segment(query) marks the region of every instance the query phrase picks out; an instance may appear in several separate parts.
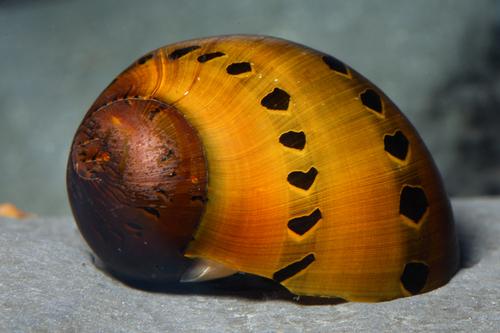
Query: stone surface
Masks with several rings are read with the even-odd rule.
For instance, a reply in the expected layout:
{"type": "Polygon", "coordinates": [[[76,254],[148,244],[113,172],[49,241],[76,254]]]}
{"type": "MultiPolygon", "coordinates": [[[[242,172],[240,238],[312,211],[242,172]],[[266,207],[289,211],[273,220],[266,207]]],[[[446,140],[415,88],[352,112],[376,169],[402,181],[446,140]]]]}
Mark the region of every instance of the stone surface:
{"type": "Polygon", "coordinates": [[[470,195],[480,193],[500,194],[500,139],[498,135],[500,88],[500,0],[408,1],[392,0],[372,1],[317,0],[313,2],[278,0],[256,1],[151,0],[146,3],[134,0],[41,1],[27,0],[0,0],[0,152],[0,202],[12,202],[21,208],[42,215],[69,215],[64,183],[65,166],[72,137],[89,106],[115,76],[146,52],[165,44],[201,36],[235,33],[263,34],[286,38],[326,52],[343,60],[378,85],[414,123],[432,152],[443,174],[447,188],[452,195],[470,195]]]}
{"type": "Polygon", "coordinates": [[[381,303],[370,304],[366,303],[321,304],[305,301],[298,303],[281,291],[259,281],[247,280],[242,276],[221,282],[195,285],[195,289],[166,288],[155,292],[136,289],[125,285],[96,268],[89,251],[81,239],[72,218],[34,218],[27,220],[0,219],[0,332],[235,332],[350,332],[354,331],[435,332],[500,332],[500,198],[479,198],[453,201],[462,254],[462,268],[449,284],[439,289],[422,295],[381,303]],[[258,285],[260,290],[251,292],[252,285],[258,285]]]}

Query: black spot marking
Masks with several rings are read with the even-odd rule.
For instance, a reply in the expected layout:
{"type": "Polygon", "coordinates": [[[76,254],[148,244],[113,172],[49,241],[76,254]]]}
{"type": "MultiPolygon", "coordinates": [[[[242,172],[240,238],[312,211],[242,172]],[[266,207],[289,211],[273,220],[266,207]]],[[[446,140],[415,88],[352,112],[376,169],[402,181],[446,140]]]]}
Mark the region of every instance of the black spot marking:
{"type": "Polygon", "coordinates": [[[282,134],[279,139],[279,142],[283,145],[287,147],[296,149],[301,150],[305,147],[306,141],[306,137],[304,132],[299,132],[289,131],[289,132],[282,134]]]}
{"type": "Polygon", "coordinates": [[[141,65],[145,63],[153,57],[153,54],[148,54],[142,57],[137,61],[139,65],[141,65]]]}
{"type": "Polygon", "coordinates": [[[429,270],[428,266],[426,264],[418,262],[411,262],[406,264],[402,275],[400,279],[403,286],[409,293],[414,294],[419,293],[424,287],[427,281],[429,270]]]}
{"type": "Polygon", "coordinates": [[[225,55],[225,53],[221,52],[214,52],[212,53],[204,54],[200,56],[197,58],[198,62],[203,63],[204,63],[218,57],[221,57],[225,55]]]}
{"type": "Polygon", "coordinates": [[[425,194],[423,190],[419,187],[414,187],[407,185],[405,185],[402,190],[400,200],[400,214],[405,216],[412,220],[413,222],[418,223],[426,211],[428,207],[428,202],[425,194]]]}
{"type": "Polygon", "coordinates": [[[363,104],[364,105],[375,112],[382,113],[382,102],[380,96],[372,89],[366,89],[360,96],[360,98],[363,104]]]}
{"type": "Polygon", "coordinates": [[[190,46],[174,50],[173,52],[168,55],[168,57],[170,60],[174,60],[178,59],[191,52],[195,50],[200,48],[200,46],[196,45],[192,45],[194,46],[190,46]]]}
{"type": "Polygon", "coordinates": [[[204,203],[208,201],[208,199],[203,196],[199,195],[196,195],[191,197],[191,201],[201,201],[199,202],[204,203]]]}
{"type": "Polygon", "coordinates": [[[343,63],[337,59],[331,56],[327,55],[323,56],[322,59],[330,69],[348,76],[348,73],[347,66],[343,63]]]}
{"type": "Polygon", "coordinates": [[[288,228],[294,232],[299,235],[303,235],[311,229],[322,217],[321,211],[319,209],[315,209],[310,215],[300,217],[292,219],[288,222],[288,228]]]}
{"type": "Polygon", "coordinates": [[[155,108],[155,109],[149,111],[148,118],[151,122],[153,120],[156,115],[160,112],[160,109],[159,108],[155,108]]]}
{"type": "Polygon", "coordinates": [[[393,136],[388,134],[384,136],[384,148],[388,153],[397,158],[401,160],[405,160],[407,155],[409,146],[409,142],[405,135],[401,131],[397,130],[393,136]]]}
{"type": "Polygon", "coordinates": [[[239,63],[234,63],[229,65],[226,69],[227,73],[233,75],[237,75],[242,74],[247,72],[251,72],[252,70],[251,64],[247,62],[241,62],[239,63]]]}
{"type": "Polygon", "coordinates": [[[167,153],[161,157],[161,162],[164,162],[170,159],[174,154],[174,153],[173,149],[168,148],[167,153]]]}
{"type": "Polygon", "coordinates": [[[124,229],[130,234],[136,237],[142,237],[142,234],[143,226],[140,225],[135,223],[129,222],[128,222],[124,224],[124,229]]]}
{"type": "Polygon", "coordinates": [[[313,167],[312,167],[307,171],[309,172],[305,173],[301,171],[296,171],[292,172],[288,175],[287,179],[290,184],[294,186],[302,189],[307,190],[312,186],[318,173],[317,169],[313,167]]]}
{"type": "Polygon", "coordinates": [[[284,281],[289,278],[297,274],[308,267],[311,263],[315,261],[315,257],[314,254],[309,254],[299,261],[293,263],[274,273],[273,276],[273,280],[280,282],[284,281]]]}
{"type": "Polygon", "coordinates": [[[290,95],[285,91],[276,87],[272,92],[266,95],[261,101],[261,105],[271,110],[287,110],[289,105],[290,95]]]}
{"type": "Polygon", "coordinates": [[[160,218],[160,214],[158,210],[154,208],[150,207],[140,207],[141,209],[150,214],[156,216],[154,217],[160,218]]]}

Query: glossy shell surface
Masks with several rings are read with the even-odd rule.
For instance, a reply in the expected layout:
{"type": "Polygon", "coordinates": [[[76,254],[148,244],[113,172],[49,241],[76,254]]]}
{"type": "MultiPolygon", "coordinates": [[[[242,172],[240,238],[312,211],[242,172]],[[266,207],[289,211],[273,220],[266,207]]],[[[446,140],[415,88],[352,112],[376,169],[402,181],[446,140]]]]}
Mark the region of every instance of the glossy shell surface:
{"type": "MultiPolygon", "coordinates": [[[[237,270],[274,279],[297,295],[336,297],[356,301],[381,301],[428,291],[446,284],[458,267],[458,252],[452,212],[438,172],[427,149],[413,127],[392,102],[375,86],[351,68],[333,57],[306,47],[280,39],[258,36],[224,36],[182,42],[161,48],[142,57],[114,80],[95,102],[87,116],[104,106],[123,101],[130,103],[152,103],[175,109],[195,131],[204,150],[194,158],[203,158],[207,166],[205,191],[189,195],[200,199],[194,203],[203,206],[198,222],[192,222],[193,233],[182,253],[185,257],[209,259],[237,270]]],[[[165,207],[175,208],[175,204],[159,198],[158,207],[149,205],[149,213],[161,215],[165,207]]],[[[112,224],[125,238],[129,238],[125,222],[112,224]]],[[[69,162],[69,170],[75,166],[74,157],[69,162]]],[[[185,175],[191,180],[196,170],[185,175]]],[[[204,179],[201,170],[196,178],[204,179]]],[[[141,230],[153,227],[141,225],[141,230]]],[[[160,181],[152,179],[153,186],[160,181]]]]}

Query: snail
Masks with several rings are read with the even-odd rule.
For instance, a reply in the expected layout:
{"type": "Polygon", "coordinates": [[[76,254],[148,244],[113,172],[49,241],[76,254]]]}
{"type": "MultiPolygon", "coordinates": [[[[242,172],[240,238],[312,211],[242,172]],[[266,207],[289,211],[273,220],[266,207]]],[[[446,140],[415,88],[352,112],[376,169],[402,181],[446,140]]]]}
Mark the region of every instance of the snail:
{"type": "Polygon", "coordinates": [[[83,119],[72,142],[67,171],[67,186],[71,207],[81,234],[109,270],[129,280],[161,282],[196,282],[220,278],[240,272],[273,279],[296,295],[343,298],[348,301],[381,301],[428,292],[447,283],[458,268],[458,246],[451,208],[438,171],[422,140],[412,125],[384,93],[353,69],[332,56],[286,40],[262,36],[235,35],[191,40],[162,47],[141,57],[115,79],[99,96],[83,119]]]}

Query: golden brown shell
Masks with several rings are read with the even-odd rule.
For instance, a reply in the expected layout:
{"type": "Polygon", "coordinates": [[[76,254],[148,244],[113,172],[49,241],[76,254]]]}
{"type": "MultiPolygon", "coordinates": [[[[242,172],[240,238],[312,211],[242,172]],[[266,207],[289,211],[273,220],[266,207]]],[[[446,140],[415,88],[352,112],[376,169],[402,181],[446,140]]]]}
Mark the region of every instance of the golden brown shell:
{"type": "MultiPolygon", "coordinates": [[[[392,102],[372,84],[352,69],[333,57],[291,42],[263,36],[224,36],[182,42],[161,48],[141,58],[113,81],[92,106],[82,124],[116,103],[144,104],[151,103],[179,113],[199,139],[201,150],[196,144],[186,148],[202,151],[179,159],[177,168],[185,170],[186,161],[194,158],[198,164],[180,177],[180,183],[202,178],[205,160],[208,187],[197,186],[198,191],[183,186],[173,187],[167,196],[198,196],[202,210],[195,214],[201,220],[189,223],[194,240],[177,242],[175,248],[187,257],[208,259],[236,270],[275,279],[295,294],[343,298],[358,301],[381,301],[428,291],[447,283],[458,267],[458,249],[450,206],[438,172],[429,153],[413,127],[392,102]]],[[[77,134],[69,164],[70,197],[74,208],[87,193],[76,197],[70,193],[78,190],[74,178],[80,177],[75,152],[83,139],[77,134]]],[[[127,229],[127,223],[138,223],[145,233],[154,223],[137,222],[135,213],[112,222],[112,227],[124,235],[121,242],[133,244],[127,229]]],[[[158,212],[157,221],[176,211],[176,204],[159,197],[146,205],[158,212]]],[[[142,105],[135,110],[116,109],[116,114],[129,119],[133,112],[139,112],[145,124],[148,114],[142,105]]],[[[128,163],[111,152],[108,158],[115,163],[128,163]]],[[[107,150],[100,145],[96,156],[105,158],[107,150]]],[[[135,205],[130,200],[118,199],[120,206],[135,205]]],[[[80,229],[89,222],[81,220],[76,208],[80,229]]],[[[154,178],[148,185],[155,186],[163,181],[154,178]]],[[[109,250],[93,247],[98,255],[109,250]]],[[[116,128],[110,117],[106,126],[116,128]]],[[[167,138],[180,137],[181,133],[172,133],[167,138]]],[[[98,222],[109,226],[108,219],[98,222]]],[[[106,199],[104,193],[99,198],[103,203],[106,199]]],[[[92,133],[83,140],[94,139],[92,133]]],[[[154,168],[156,160],[147,168],[154,168]]]]}

